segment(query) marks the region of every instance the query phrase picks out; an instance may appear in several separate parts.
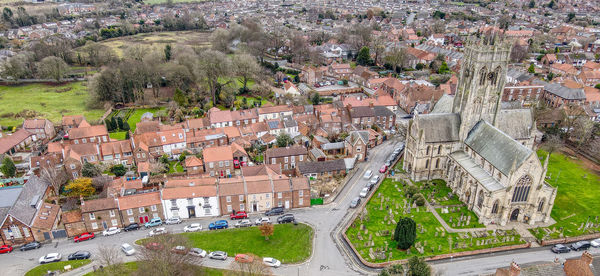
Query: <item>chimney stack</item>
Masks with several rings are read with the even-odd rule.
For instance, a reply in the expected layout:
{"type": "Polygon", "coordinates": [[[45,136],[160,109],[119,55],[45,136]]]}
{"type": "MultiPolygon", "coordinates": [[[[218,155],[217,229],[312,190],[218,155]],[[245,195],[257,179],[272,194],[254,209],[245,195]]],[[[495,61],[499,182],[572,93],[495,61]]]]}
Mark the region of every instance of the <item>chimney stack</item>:
{"type": "Polygon", "coordinates": [[[516,276],[520,275],[520,272],[521,270],[518,264],[517,264],[513,261],[510,266],[509,271],[509,276],[516,276]]]}
{"type": "Polygon", "coordinates": [[[584,251],[582,255],[581,259],[585,264],[589,266],[592,263],[593,259],[592,255],[587,251],[584,251]]]}

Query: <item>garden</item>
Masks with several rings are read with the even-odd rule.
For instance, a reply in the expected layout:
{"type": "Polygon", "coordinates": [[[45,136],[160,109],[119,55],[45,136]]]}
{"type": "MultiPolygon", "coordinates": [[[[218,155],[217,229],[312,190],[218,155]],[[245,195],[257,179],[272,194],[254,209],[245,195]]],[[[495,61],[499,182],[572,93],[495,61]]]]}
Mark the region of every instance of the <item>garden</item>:
{"type": "MultiPolygon", "coordinates": [[[[406,259],[413,256],[424,257],[450,253],[525,243],[515,230],[483,230],[454,233],[448,233],[430,211],[424,206],[417,206],[416,194],[409,198],[405,192],[410,185],[400,181],[389,179],[384,179],[375,193],[368,202],[365,208],[347,230],[346,235],[355,248],[364,259],[370,262],[379,263],[393,260],[406,259]],[[411,218],[416,223],[416,239],[414,245],[406,250],[397,249],[398,243],[392,238],[397,222],[403,217],[411,218]]],[[[444,182],[438,182],[434,187],[444,182]]],[[[430,187],[432,193],[434,189],[430,187]]]]}
{"type": "MultiPolygon", "coordinates": [[[[566,237],[570,237],[600,232],[600,194],[594,191],[600,190],[600,176],[587,167],[583,162],[575,157],[559,152],[554,152],[550,157],[546,178],[546,182],[551,185],[558,188],[551,215],[551,217],[557,222],[549,227],[540,227],[529,230],[538,240],[545,240],[566,237]]],[[[547,155],[545,151],[539,150],[538,155],[543,162],[547,155]]]]}
{"type": "Polygon", "coordinates": [[[44,264],[37,266],[26,273],[25,276],[40,276],[47,275],[47,271],[59,271],[64,272],[64,267],[70,265],[72,270],[82,266],[89,264],[92,260],[86,259],[84,260],[76,260],[56,262],[52,263],[44,264]]]}
{"type": "Polygon", "coordinates": [[[157,107],[153,108],[124,109],[115,110],[105,119],[105,123],[109,132],[110,139],[123,140],[128,138],[127,133],[130,129],[132,133],[135,132],[136,124],[140,122],[143,114],[148,113],[152,113],[154,117],[159,112],[165,108],[160,108],[157,107]]]}

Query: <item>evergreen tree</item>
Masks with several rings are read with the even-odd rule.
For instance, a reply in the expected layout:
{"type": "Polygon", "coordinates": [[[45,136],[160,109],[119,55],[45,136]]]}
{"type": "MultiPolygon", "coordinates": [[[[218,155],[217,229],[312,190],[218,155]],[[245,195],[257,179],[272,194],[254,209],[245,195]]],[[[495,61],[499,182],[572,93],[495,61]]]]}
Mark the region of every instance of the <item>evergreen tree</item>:
{"type": "Polygon", "coordinates": [[[356,62],[360,65],[368,65],[370,61],[370,52],[369,48],[365,46],[361,48],[358,54],[356,62]]]}
{"type": "Polygon", "coordinates": [[[408,275],[413,276],[430,276],[431,274],[431,269],[430,267],[423,259],[416,256],[414,256],[409,259],[408,266],[408,275]]]}
{"type": "Polygon", "coordinates": [[[113,131],[118,129],[118,126],[116,121],[113,115],[110,120],[111,128],[113,131]]]}
{"type": "Polygon", "coordinates": [[[130,131],[126,132],[125,139],[128,140],[130,139],[130,132],[128,132],[130,131]]]}
{"type": "Polygon", "coordinates": [[[114,165],[110,170],[115,176],[120,177],[124,175],[127,171],[127,170],[124,165],[120,164],[116,165],[114,165]]]}
{"type": "Polygon", "coordinates": [[[294,144],[294,142],[292,138],[286,133],[281,133],[281,134],[277,136],[276,141],[278,147],[285,147],[294,144]]]}
{"type": "Polygon", "coordinates": [[[124,121],[123,123],[122,130],[124,131],[128,131],[130,130],[130,126],[129,126],[128,122],[124,121]]]}
{"type": "Polygon", "coordinates": [[[6,177],[14,177],[16,176],[16,172],[17,170],[15,165],[13,161],[10,157],[7,156],[3,159],[2,164],[0,167],[0,172],[6,177]]]}
{"type": "Polygon", "coordinates": [[[441,74],[446,74],[450,72],[450,70],[446,62],[447,61],[443,61],[439,69],[438,68],[438,73],[441,74]]]}
{"type": "Polygon", "coordinates": [[[123,128],[123,119],[120,117],[118,117],[116,121],[117,123],[117,128],[122,130],[123,128]]]}
{"type": "Polygon", "coordinates": [[[86,161],[82,167],[81,173],[83,177],[88,177],[92,178],[101,175],[101,171],[100,170],[97,166],[86,161]]]}
{"type": "Polygon", "coordinates": [[[170,61],[172,56],[171,47],[170,43],[169,45],[168,43],[165,47],[164,51],[165,55],[165,59],[166,61],[170,61]]]}
{"type": "Polygon", "coordinates": [[[311,101],[313,105],[318,105],[320,102],[321,101],[320,96],[319,94],[315,92],[311,98],[311,101]]]}
{"type": "Polygon", "coordinates": [[[414,244],[416,237],[416,226],[415,221],[408,217],[402,217],[398,222],[395,230],[394,237],[397,243],[397,247],[400,249],[405,250],[409,248],[414,244]]]}
{"type": "Polygon", "coordinates": [[[528,69],[528,72],[534,74],[535,72],[535,67],[533,63],[531,63],[528,69]]]}
{"type": "Polygon", "coordinates": [[[188,102],[187,96],[185,95],[183,91],[178,88],[176,88],[175,93],[173,97],[173,100],[180,106],[187,106],[188,102]]]}
{"type": "Polygon", "coordinates": [[[104,122],[106,126],[108,132],[114,131],[113,130],[112,125],[110,120],[109,119],[105,119],[104,122]]]}

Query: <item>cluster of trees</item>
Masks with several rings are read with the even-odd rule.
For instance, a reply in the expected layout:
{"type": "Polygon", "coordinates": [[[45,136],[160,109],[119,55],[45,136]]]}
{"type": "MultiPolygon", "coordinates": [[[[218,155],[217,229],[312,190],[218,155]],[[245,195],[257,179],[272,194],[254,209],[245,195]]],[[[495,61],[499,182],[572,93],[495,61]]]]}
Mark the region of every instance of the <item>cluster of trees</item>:
{"type": "Polygon", "coordinates": [[[127,121],[124,121],[122,117],[117,117],[116,120],[114,116],[109,119],[105,119],[105,124],[109,132],[121,130],[124,131],[129,131],[130,127],[127,121]]]}
{"type": "Polygon", "coordinates": [[[17,170],[15,165],[13,161],[10,157],[6,156],[2,161],[2,163],[0,166],[0,172],[6,177],[15,177],[16,175],[17,170]]]}

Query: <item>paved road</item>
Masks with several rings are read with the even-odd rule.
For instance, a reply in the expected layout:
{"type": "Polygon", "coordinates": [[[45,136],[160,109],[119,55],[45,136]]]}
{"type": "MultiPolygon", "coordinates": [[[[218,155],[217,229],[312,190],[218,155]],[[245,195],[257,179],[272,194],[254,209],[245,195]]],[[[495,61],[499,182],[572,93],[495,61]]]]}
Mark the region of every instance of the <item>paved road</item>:
{"type": "MultiPolygon", "coordinates": [[[[332,234],[342,219],[351,216],[356,209],[349,209],[350,201],[357,196],[366,183],[362,177],[365,171],[369,169],[375,172],[380,168],[394,148],[401,141],[397,140],[390,140],[369,151],[368,161],[358,164],[353,175],[349,179],[337,198],[331,204],[295,210],[290,211],[296,216],[298,221],[310,224],[315,230],[315,239],[313,245],[313,253],[308,261],[301,264],[285,265],[273,271],[278,275],[350,275],[365,274],[366,272],[359,269],[352,258],[348,258],[346,251],[341,252],[332,238],[332,234]]],[[[145,237],[149,231],[144,229],[130,232],[125,232],[109,237],[98,236],[93,240],[75,243],[70,239],[58,240],[39,249],[23,252],[15,251],[0,257],[0,265],[3,269],[3,275],[21,275],[37,265],[38,258],[48,253],[57,252],[62,254],[65,261],[68,254],[81,250],[86,250],[92,252],[92,260],[96,263],[94,256],[98,251],[99,245],[112,246],[118,247],[125,242],[133,244],[135,240],[145,237]]],[[[227,268],[231,262],[231,258],[226,261],[210,260],[206,259],[203,264],[210,267],[227,268]]],[[[170,233],[178,233],[183,231],[183,227],[193,221],[187,221],[181,224],[165,226],[170,233]]],[[[209,223],[217,218],[206,218],[204,219],[194,219],[193,222],[201,223],[206,230],[209,223]]],[[[87,266],[70,273],[74,275],[80,275],[90,270],[92,266],[87,266]]],[[[124,257],[124,261],[133,261],[135,257],[124,257]]],[[[257,219],[260,215],[250,215],[251,220],[257,219]]],[[[348,248],[340,247],[344,250],[348,248]]]]}

